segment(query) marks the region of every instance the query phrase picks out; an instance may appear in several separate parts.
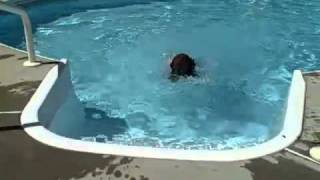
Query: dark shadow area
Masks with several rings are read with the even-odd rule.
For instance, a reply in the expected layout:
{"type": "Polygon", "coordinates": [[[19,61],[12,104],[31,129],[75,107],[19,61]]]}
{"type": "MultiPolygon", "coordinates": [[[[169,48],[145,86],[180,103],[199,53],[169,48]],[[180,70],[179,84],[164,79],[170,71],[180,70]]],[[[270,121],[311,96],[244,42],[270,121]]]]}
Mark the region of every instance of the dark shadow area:
{"type": "Polygon", "coordinates": [[[11,126],[8,126],[0,127],[0,133],[2,131],[6,131],[19,130],[23,130],[23,127],[19,125],[15,125],[11,126]]]}
{"type": "Polygon", "coordinates": [[[0,126],[0,132],[3,131],[19,130],[23,130],[25,128],[33,127],[37,126],[41,126],[41,123],[39,122],[33,122],[35,123],[31,123],[20,125],[14,125],[4,126],[0,126]]]}
{"type": "Polygon", "coordinates": [[[41,126],[41,123],[39,122],[32,122],[34,123],[23,124],[22,127],[25,128],[33,127],[37,126],[41,126]]]}
{"type": "Polygon", "coordinates": [[[25,128],[33,127],[37,126],[41,126],[41,123],[39,122],[30,123],[26,124],[20,125],[20,122],[12,122],[19,125],[1,125],[0,123],[0,132],[3,131],[21,130],[23,130],[25,128]]]}
{"type": "Polygon", "coordinates": [[[84,111],[85,112],[86,128],[84,131],[84,136],[88,135],[89,136],[95,136],[101,134],[102,134],[108,137],[108,140],[112,140],[112,136],[123,133],[128,129],[128,126],[125,120],[126,119],[108,117],[104,111],[99,109],[93,108],[85,108],[84,111]]]}
{"type": "Polygon", "coordinates": [[[4,55],[0,55],[0,60],[6,59],[14,56],[13,54],[2,54],[4,55]]]}
{"type": "Polygon", "coordinates": [[[22,57],[16,59],[20,60],[27,60],[29,58],[26,56],[22,57]]]}

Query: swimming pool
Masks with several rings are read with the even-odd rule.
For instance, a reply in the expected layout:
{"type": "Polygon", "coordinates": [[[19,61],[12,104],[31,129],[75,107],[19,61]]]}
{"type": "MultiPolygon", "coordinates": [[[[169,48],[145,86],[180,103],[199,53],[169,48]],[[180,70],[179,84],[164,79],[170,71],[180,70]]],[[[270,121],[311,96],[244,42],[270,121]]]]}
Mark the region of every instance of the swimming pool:
{"type": "MultiPolygon", "coordinates": [[[[66,57],[70,63],[72,85],[67,86],[66,95],[58,102],[59,106],[54,113],[48,111],[46,105],[39,112],[39,119],[48,129],[57,134],[66,137],[109,144],[117,144],[135,147],[147,147],[177,150],[221,151],[243,149],[257,146],[277,137],[283,130],[288,111],[286,104],[293,70],[298,68],[309,70],[319,68],[318,51],[318,44],[313,40],[318,38],[317,30],[319,26],[316,22],[316,12],[320,5],[315,2],[306,4],[292,1],[275,2],[263,1],[211,1],[205,0],[149,1],[80,1],[76,4],[69,1],[56,1],[44,4],[38,4],[29,7],[30,14],[34,16],[41,14],[41,18],[37,20],[34,34],[38,53],[53,57],[66,57]],[[168,80],[168,66],[167,61],[174,53],[186,52],[196,58],[198,78],[184,79],[175,83],[168,80]]],[[[54,103],[52,97],[50,103],[44,101],[44,105],[54,103]]],[[[12,36],[7,35],[8,42],[12,36]]],[[[57,91],[61,94],[61,86],[57,91]]]]}

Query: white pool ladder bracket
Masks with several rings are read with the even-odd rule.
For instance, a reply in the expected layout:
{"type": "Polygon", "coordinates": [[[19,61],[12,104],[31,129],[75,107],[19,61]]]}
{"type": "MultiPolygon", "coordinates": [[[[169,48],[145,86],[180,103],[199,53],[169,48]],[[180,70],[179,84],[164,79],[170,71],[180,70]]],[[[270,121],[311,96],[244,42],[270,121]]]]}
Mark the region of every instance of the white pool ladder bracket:
{"type": "Polygon", "coordinates": [[[22,20],[24,28],[24,31],[26,42],[27,51],[28,55],[28,60],[22,64],[25,66],[28,67],[40,66],[41,62],[37,61],[34,49],[32,35],[32,28],[30,19],[26,11],[23,9],[13,5],[10,5],[0,1],[0,10],[12,13],[20,16],[22,20]]]}

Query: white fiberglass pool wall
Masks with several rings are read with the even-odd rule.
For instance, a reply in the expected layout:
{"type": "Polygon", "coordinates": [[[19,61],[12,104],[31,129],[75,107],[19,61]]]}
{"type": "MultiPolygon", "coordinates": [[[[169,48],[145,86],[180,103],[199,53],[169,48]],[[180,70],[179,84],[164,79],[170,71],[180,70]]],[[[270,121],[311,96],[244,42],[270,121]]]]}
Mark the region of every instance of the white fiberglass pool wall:
{"type": "Polygon", "coordinates": [[[80,120],[64,118],[59,119],[53,118],[59,108],[64,102],[66,98],[72,98],[71,106],[76,107],[69,113],[76,117],[80,116],[77,107],[77,103],[80,103],[75,95],[70,78],[69,66],[65,63],[61,63],[53,68],[47,75],[25,108],[21,117],[21,121],[23,125],[34,124],[39,124],[36,126],[26,126],[25,130],[30,136],[43,143],[59,148],[76,151],[101,154],[108,154],[135,157],[162,159],[205,161],[233,161],[242,160],[260,157],[271,153],[279,151],[288,146],[296,140],[301,133],[305,96],[305,83],[301,72],[295,70],[289,91],[289,95],[282,129],[276,136],[265,142],[253,146],[235,149],[217,150],[190,150],[178,149],[162,148],[115,144],[110,141],[109,143],[103,142],[90,142],[59,135],[59,133],[50,131],[46,128],[54,129],[57,124],[64,124],[65,128],[72,126],[76,126],[82,123],[80,120]]]}

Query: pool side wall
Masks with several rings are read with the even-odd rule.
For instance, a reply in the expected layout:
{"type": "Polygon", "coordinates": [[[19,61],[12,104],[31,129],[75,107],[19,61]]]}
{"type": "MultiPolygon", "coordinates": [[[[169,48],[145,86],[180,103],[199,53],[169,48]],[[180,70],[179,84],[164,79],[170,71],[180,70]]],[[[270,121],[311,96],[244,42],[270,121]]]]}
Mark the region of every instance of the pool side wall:
{"type": "Polygon", "coordinates": [[[48,130],[46,127],[50,126],[53,116],[64,101],[65,97],[70,95],[70,88],[72,91],[72,83],[71,83],[69,70],[66,61],[51,69],[23,111],[21,117],[21,124],[26,125],[42,122],[42,126],[32,126],[24,129],[30,136],[39,141],[50,146],[68,150],[93,153],[134,157],[158,159],[184,160],[199,161],[211,161],[222,162],[246,160],[261,157],[281,150],[292,144],[301,134],[306,86],[301,71],[295,71],[292,79],[292,83],[289,92],[288,103],[283,128],[278,135],[266,142],[256,146],[235,150],[222,150],[218,151],[200,150],[185,150],[158,148],[122,145],[83,141],[61,136],[48,130]]]}

